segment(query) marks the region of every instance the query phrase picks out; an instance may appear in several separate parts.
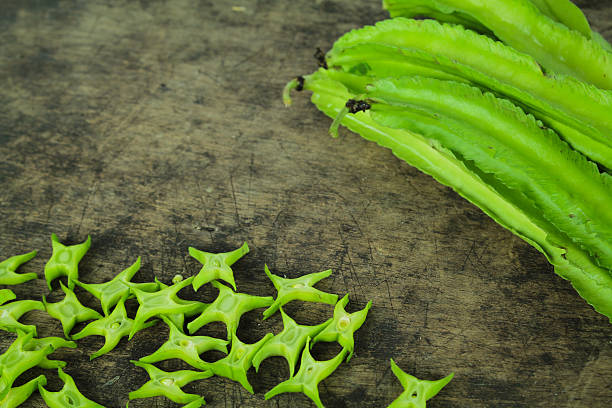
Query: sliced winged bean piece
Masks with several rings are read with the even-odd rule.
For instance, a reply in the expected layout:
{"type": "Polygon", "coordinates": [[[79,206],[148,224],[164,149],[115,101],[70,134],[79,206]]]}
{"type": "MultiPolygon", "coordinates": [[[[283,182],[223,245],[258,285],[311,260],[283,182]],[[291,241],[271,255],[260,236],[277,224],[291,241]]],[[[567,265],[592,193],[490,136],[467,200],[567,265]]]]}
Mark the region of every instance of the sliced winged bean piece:
{"type": "MultiPolygon", "coordinates": [[[[91,322],[79,332],[73,335],[71,339],[78,340],[85,337],[95,335],[104,337],[105,341],[104,345],[90,356],[91,360],[109,352],[115,348],[122,338],[129,335],[133,327],[134,321],[130,318],[127,315],[124,303],[125,298],[119,300],[111,314],[107,316],[91,322]]],[[[143,329],[154,325],[156,321],[144,323],[143,329]]]]}
{"type": "MultiPolygon", "coordinates": [[[[511,192],[495,179],[475,168],[436,141],[405,129],[395,129],[383,126],[371,119],[371,111],[344,116],[341,120],[342,124],[366,139],[377,143],[392,150],[396,156],[435,178],[439,182],[454,189],[462,196],[479,207],[497,222],[517,235],[544,254],[560,276],[569,280],[581,296],[599,312],[607,316],[612,320],[612,278],[607,270],[599,267],[581,247],[559,232],[557,228],[542,216],[541,211],[534,207],[532,202],[523,196],[511,192]],[[550,236],[555,236],[555,241],[548,240],[550,236]]],[[[321,69],[305,78],[304,88],[313,92],[312,101],[321,111],[332,118],[336,118],[341,110],[345,109],[345,101],[358,96],[348,91],[349,86],[339,78],[333,79],[330,71],[321,69]]],[[[360,89],[364,89],[369,79],[350,75],[351,81],[356,78],[361,81],[360,89]]]]}
{"type": "Polygon", "coordinates": [[[60,378],[64,383],[63,388],[57,392],[53,392],[46,390],[40,383],[38,387],[41,395],[46,404],[51,408],[104,408],[103,406],[85,397],[78,389],[72,377],[64,372],[61,368],[58,368],[58,374],[60,378]]]}
{"type": "Polygon", "coordinates": [[[11,257],[1,262],[0,263],[0,285],[17,285],[37,278],[37,274],[32,272],[23,274],[17,273],[15,272],[18,267],[24,263],[32,259],[36,254],[36,250],[28,253],[11,257]]]}
{"type": "Polygon", "coordinates": [[[52,255],[45,265],[44,270],[45,277],[48,285],[49,290],[52,290],[51,283],[53,280],[62,276],[67,276],[68,280],[68,287],[72,290],[78,278],[78,264],[90,247],[92,237],[88,236],[86,241],[80,244],[70,246],[66,246],[60,243],[56,234],[51,234],[52,248],[52,255]]]}
{"type": "Polygon", "coordinates": [[[84,321],[98,319],[102,317],[98,312],[81,304],[73,290],[69,289],[61,282],[60,283],[61,288],[65,294],[65,297],[62,301],[54,303],[48,303],[43,295],[43,303],[48,314],[61,321],[66,338],[70,338],[70,332],[76,324],[84,321]]]}
{"type": "Polygon", "coordinates": [[[332,359],[323,361],[316,361],[311,355],[309,349],[310,339],[307,339],[306,345],[302,353],[300,367],[296,375],[285,381],[279,384],[265,394],[265,399],[267,400],[281,393],[294,392],[302,392],[314,402],[318,408],[323,408],[318,389],[318,384],[332,374],[342,362],[347,354],[347,350],[343,348],[341,352],[332,359]]]}
{"type": "Polygon", "coordinates": [[[43,374],[18,387],[11,388],[9,392],[5,398],[0,401],[0,406],[3,408],[16,408],[22,404],[30,397],[33,392],[37,390],[39,385],[46,385],[46,378],[43,374]]]}
{"type": "Polygon", "coordinates": [[[239,383],[248,391],[252,394],[255,393],[247,378],[247,373],[252,365],[252,360],[255,355],[268,340],[274,336],[271,332],[267,334],[257,342],[252,344],[246,344],[240,341],[234,332],[232,339],[230,352],[227,356],[213,363],[208,363],[208,368],[216,375],[228,378],[239,383]]]}
{"type": "Polygon", "coordinates": [[[192,283],[193,277],[188,278],[171,286],[162,285],[160,291],[152,292],[146,292],[137,288],[130,288],[136,296],[140,305],[137,311],[132,329],[129,335],[130,340],[136,332],[143,328],[147,320],[156,316],[180,316],[180,324],[182,324],[184,315],[194,313],[203,309],[206,305],[200,302],[188,301],[179,298],[177,294],[180,290],[192,283]]]}
{"type": "MultiPolygon", "coordinates": [[[[198,314],[202,312],[209,304],[197,301],[184,300],[177,297],[177,302],[181,305],[186,306],[191,305],[192,307],[181,313],[167,314],[163,315],[170,320],[184,333],[184,322],[186,317],[190,317],[198,314]]],[[[173,285],[178,283],[182,281],[183,277],[180,275],[175,275],[172,280],[173,285]]],[[[161,282],[155,277],[155,281],[159,287],[159,289],[164,289],[170,286],[161,282]]]]}
{"type": "Polygon", "coordinates": [[[425,5],[447,14],[459,12],[470,16],[490,29],[499,39],[518,50],[531,55],[547,70],[573,76],[604,89],[612,89],[612,55],[602,47],[600,43],[589,38],[556,22],[545,15],[529,0],[392,0],[384,0],[383,4],[393,17],[402,15],[402,8],[405,3],[412,6],[425,5]]]}
{"type": "MultiPolygon", "coordinates": [[[[19,300],[0,306],[0,329],[11,332],[17,333],[17,330],[26,331],[33,331],[36,337],[36,325],[27,325],[23,324],[18,321],[23,315],[33,310],[45,310],[43,303],[39,301],[31,300],[19,300]]],[[[12,299],[15,298],[13,293],[12,299]]],[[[1,305],[4,302],[0,302],[1,305]]]]}
{"type": "Polygon", "coordinates": [[[398,367],[391,358],[391,367],[393,372],[396,376],[404,389],[401,395],[394,400],[387,408],[395,408],[426,407],[426,401],[432,398],[453,378],[453,374],[436,381],[420,380],[415,377],[404,372],[398,367]]]}
{"type": "Polygon", "coordinates": [[[199,316],[187,325],[189,333],[193,333],[208,323],[220,321],[226,323],[228,340],[232,340],[232,333],[235,333],[239,324],[240,317],[245,313],[255,309],[268,306],[273,303],[272,297],[263,297],[250,295],[242,293],[236,293],[231,289],[217,281],[213,281],[212,285],[220,291],[217,297],[199,316]]]}
{"type": "Polygon", "coordinates": [[[33,337],[33,332],[23,332],[19,331],[17,338],[4,353],[0,355],[0,400],[6,397],[14,382],[20,375],[31,368],[36,366],[44,360],[48,354],[50,354],[55,350],[50,346],[36,350],[27,350],[25,346],[33,337]]]}
{"type": "Polygon", "coordinates": [[[100,300],[102,309],[105,315],[110,314],[110,308],[117,304],[123,297],[130,294],[130,288],[136,288],[148,292],[159,290],[158,284],[153,282],[139,283],[134,283],[130,281],[140,268],[141,260],[139,256],[134,264],[121,272],[111,280],[107,282],[99,284],[92,284],[78,281],[74,282],[100,300]]]}
{"type": "Polygon", "coordinates": [[[263,312],[264,320],[271,316],[282,306],[294,300],[323,303],[332,305],[336,303],[338,298],[337,295],[324,292],[313,287],[317,283],[321,280],[331,275],[331,270],[308,274],[300,277],[291,279],[285,278],[272,274],[266,264],[265,266],[265,272],[272,282],[278,293],[274,302],[268,309],[263,312]]]}
{"type": "Polygon", "coordinates": [[[347,293],[341,300],[336,303],[332,320],[320,333],[313,338],[312,344],[320,341],[327,342],[332,342],[336,341],[344,348],[349,351],[347,362],[351,359],[354,349],[354,333],[363,325],[373,301],[369,301],[364,309],[350,314],[345,311],[345,307],[349,300],[347,293]]]}
{"type": "Polygon", "coordinates": [[[212,350],[220,351],[227,354],[227,347],[228,341],[207,336],[190,336],[186,335],[169,319],[165,316],[160,316],[164,320],[169,327],[169,339],[157,350],[153,354],[140,358],[139,361],[145,363],[155,363],[164,360],[177,358],[187,363],[193,367],[204,370],[208,369],[208,363],[204,361],[200,358],[200,354],[212,350]]]}
{"type": "Polygon", "coordinates": [[[131,361],[133,364],[146,370],[151,379],[137,390],[129,393],[129,400],[161,396],[163,396],[179,404],[187,404],[203,398],[195,394],[187,394],[180,388],[194,381],[211,377],[212,373],[208,371],[203,372],[199,372],[188,370],[183,370],[171,372],[166,372],[150,364],[137,361],[131,361]]]}
{"type": "Polygon", "coordinates": [[[197,291],[201,286],[214,280],[222,280],[228,283],[236,290],[236,285],[231,266],[250,251],[246,241],[241,247],[233,251],[224,253],[211,253],[202,251],[192,247],[188,248],[189,254],[203,265],[200,271],[195,277],[193,281],[193,288],[197,291]]]}
{"type": "Polygon", "coordinates": [[[0,289],[0,305],[1,305],[9,301],[16,299],[16,295],[15,294],[12,290],[8,289],[0,289]]]}
{"type": "MultiPolygon", "coordinates": [[[[24,350],[29,351],[34,351],[44,349],[51,347],[52,352],[60,348],[76,348],[77,344],[73,341],[69,341],[63,338],[57,337],[45,337],[41,338],[33,338],[24,345],[24,350]]],[[[65,367],[66,362],[58,360],[50,360],[45,356],[38,364],[37,366],[45,369],[55,369],[65,367]]]]}
{"type": "Polygon", "coordinates": [[[260,365],[263,360],[269,357],[276,356],[281,356],[285,358],[289,365],[290,376],[293,378],[295,367],[308,338],[312,338],[322,331],[331,321],[331,319],[324,323],[314,326],[299,325],[288,315],[284,311],[281,306],[281,310],[284,329],[268,341],[263,346],[254,357],[252,362],[257,372],[260,365]]]}

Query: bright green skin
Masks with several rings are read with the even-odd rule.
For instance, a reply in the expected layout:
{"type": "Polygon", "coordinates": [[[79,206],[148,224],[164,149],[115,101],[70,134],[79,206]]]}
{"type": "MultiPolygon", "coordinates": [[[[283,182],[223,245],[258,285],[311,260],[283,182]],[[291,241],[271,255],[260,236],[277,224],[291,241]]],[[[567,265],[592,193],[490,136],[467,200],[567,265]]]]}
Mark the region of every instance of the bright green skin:
{"type": "Polygon", "coordinates": [[[75,282],[78,281],[78,264],[90,247],[92,237],[88,236],[86,241],[80,244],[70,246],[66,246],[60,243],[56,234],[51,234],[52,248],[52,255],[45,265],[44,270],[45,277],[48,285],[49,290],[52,290],[51,283],[53,280],[62,276],[67,276],[68,280],[68,286],[71,290],[74,289],[75,282]]]}
{"type": "Polygon", "coordinates": [[[139,359],[140,362],[147,363],[155,363],[160,361],[177,358],[196,368],[203,370],[208,370],[208,363],[200,359],[200,354],[212,350],[216,350],[227,354],[227,347],[228,341],[223,340],[206,336],[190,336],[186,335],[170,320],[166,316],[160,317],[165,321],[169,328],[169,338],[162,346],[152,354],[139,359]]]}
{"type": "Polygon", "coordinates": [[[270,332],[257,342],[252,344],[246,344],[240,341],[234,332],[232,337],[230,353],[225,357],[213,363],[208,363],[208,368],[216,375],[231,379],[238,382],[248,391],[254,395],[254,391],[247,378],[247,373],[251,366],[255,355],[274,335],[270,332]]]}
{"type": "MultiPolygon", "coordinates": [[[[183,305],[191,305],[192,307],[186,311],[181,313],[173,313],[162,315],[160,316],[165,316],[175,324],[177,328],[184,332],[184,322],[186,317],[190,317],[198,314],[208,307],[208,304],[202,302],[196,301],[191,301],[179,299],[177,298],[179,303],[183,305]]],[[[183,279],[182,275],[175,275],[172,280],[173,285],[178,283],[182,281],[183,279]]],[[[169,287],[169,286],[161,282],[155,277],[155,281],[161,290],[169,287]]]]}
{"type": "Polygon", "coordinates": [[[11,257],[1,262],[0,263],[0,285],[17,285],[37,278],[37,273],[32,273],[20,274],[15,272],[18,267],[24,263],[32,259],[36,254],[36,250],[28,253],[11,257]]]}
{"type": "Polygon", "coordinates": [[[68,407],[73,408],[104,408],[103,406],[86,398],[78,389],[72,377],[64,372],[61,368],[58,368],[58,374],[60,378],[64,383],[63,388],[57,392],[52,392],[45,389],[42,384],[38,385],[39,392],[49,408],[64,408],[68,407]]]}
{"type": "Polygon", "coordinates": [[[298,325],[290,316],[285,313],[281,307],[280,309],[284,326],[283,330],[268,341],[263,346],[254,357],[252,363],[258,372],[261,362],[267,358],[274,356],[281,356],[285,358],[289,365],[290,376],[293,377],[295,368],[302,350],[306,343],[308,338],[313,338],[332,322],[330,318],[327,322],[314,326],[298,325]]]}
{"type": "Polygon", "coordinates": [[[4,304],[6,301],[15,299],[16,297],[14,293],[7,289],[8,292],[4,292],[5,296],[0,295],[0,322],[0,330],[3,330],[15,333],[19,330],[26,332],[32,331],[36,337],[36,325],[24,325],[18,321],[24,314],[34,310],[45,310],[43,303],[39,301],[29,300],[22,300],[4,304]]]}
{"type": "Polygon", "coordinates": [[[539,119],[559,133],[575,148],[606,167],[612,169],[612,108],[612,92],[604,91],[580,82],[570,77],[558,75],[544,75],[534,59],[503,44],[457,26],[442,25],[432,20],[420,21],[402,18],[380,21],[375,25],[352,31],[339,38],[327,55],[326,60],[330,68],[339,67],[346,71],[375,78],[396,77],[414,75],[467,82],[514,100],[539,119]]]}
{"type": "Polygon", "coordinates": [[[205,325],[212,322],[225,322],[227,330],[227,339],[232,340],[233,333],[237,330],[240,318],[243,314],[255,309],[268,306],[273,303],[272,297],[263,297],[250,295],[242,293],[237,293],[226,286],[214,280],[211,284],[220,291],[217,297],[199,316],[187,325],[188,332],[192,334],[205,325]]]}
{"type": "MultiPolygon", "coordinates": [[[[405,130],[388,128],[372,120],[369,112],[361,112],[354,115],[346,115],[339,120],[342,124],[367,139],[392,150],[396,156],[435,178],[439,182],[452,188],[465,198],[479,207],[497,222],[517,235],[543,253],[555,268],[555,272],[564,278],[569,280],[581,296],[598,311],[612,320],[612,279],[608,271],[597,266],[591,258],[580,247],[565,236],[559,243],[552,242],[549,238],[551,234],[558,239],[563,235],[521,196],[512,192],[496,181],[463,162],[452,152],[434,140],[428,140],[416,133],[405,130]]],[[[313,92],[312,101],[322,111],[334,119],[344,108],[345,101],[357,96],[347,88],[362,88],[364,93],[368,79],[347,74],[335,73],[334,79],[330,77],[333,72],[320,70],[305,78],[305,88],[313,92]]],[[[286,104],[291,103],[288,95],[291,88],[298,84],[295,80],[287,85],[284,96],[286,104]]]]}
{"type": "Polygon", "coordinates": [[[38,365],[45,360],[46,356],[50,354],[54,351],[53,347],[49,345],[40,349],[30,350],[26,347],[33,337],[33,332],[18,332],[18,337],[0,357],[0,401],[6,397],[14,382],[22,373],[38,365]]]}
{"type": "Polygon", "coordinates": [[[321,280],[330,276],[332,272],[331,270],[308,274],[297,278],[290,279],[280,277],[271,273],[266,264],[265,267],[265,272],[272,282],[277,291],[277,296],[272,305],[263,312],[264,320],[271,316],[282,306],[294,300],[302,300],[302,301],[323,303],[332,305],[337,302],[338,296],[324,292],[313,287],[317,283],[321,280]]]}
{"type": "Polygon", "coordinates": [[[4,399],[0,400],[0,407],[5,408],[16,408],[22,404],[30,397],[33,392],[37,390],[39,385],[43,386],[46,385],[46,377],[43,375],[41,375],[20,386],[12,388],[4,399]]]}
{"type": "Polygon", "coordinates": [[[154,292],[146,292],[132,286],[131,291],[137,298],[139,305],[129,337],[130,340],[135,333],[144,327],[147,320],[156,316],[160,316],[164,315],[173,320],[178,327],[182,329],[185,314],[189,315],[200,312],[206,305],[200,302],[183,300],[177,296],[178,291],[192,283],[193,276],[170,286],[163,285],[161,290],[154,292]]]}
{"type": "Polygon", "coordinates": [[[436,381],[420,380],[415,377],[408,374],[401,370],[391,358],[391,369],[400,382],[404,390],[401,395],[394,400],[387,408],[426,408],[426,401],[434,397],[453,378],[453,374],[436,381]]]}
{"type": "Polygon", "coordinates": [[[344,310],[349,300],[347,293],[335,306],[332,321],[317,335],[313,338],[312,345],[319,341],[328,342],[338,342],[342,347],[348,351],[347,362],[351,359],[354,349],[354,334],[363,324],[372,305],[371,301],[368,302],[365,308],[357,312],[349,314],[344,310]]]}
{"type": "MultiPolygon", "coordinates": [[[[58,337],[45,337],[43,338],[33,338],[25,344],[24,349],[28,351],[32,351],[50,348],[54,351],[60,348],[77,348],[77,343],[58,337]]],[[[64,367],[66,366],[66,362],[57,360],[51,360],[45,357],[36,366],[46,369],[54,369],[64,367]]]]}
{"type": "Polygon", "coordinates": [[[60,287],[65,294],[65,298],[62,301],[54,303],[48,303],[43,295],[43,302],[46,311],[50,316],[60,320],[66,338],[70,339],[70,332],[76,324],[84,321],[98,319],[103,317],[96,311],[82,305],[73,290],[68,288],[60,281],[60,287]]]}
{"type": "Polygon", "coordinates": [[[612,89],[612,55],[602,47],[600,43],[589,38],[549,18],[543,13],[530,0],[383,0],[383,7],[387,9],[392,17],[403,16],[409,17],[411,13],[403,14],[404,6],[412,7],[425,6],[446,14],[459,13],[479,22],[488,28],[502,41],[520,51],[533,56],[542,66],[551,71],[573,76],[604,89],[612,89]]]}
{"type": "Polygon", "coordinates": [[[249,252],[249,248],[246,242],[241,247],[231,252],[221,253],[210,253],[202,251],[192,247],[188,248],[189,254],[203,265],[200,271],[195,277],[193,281],[193,288],[197,291],[201,286],[214,280],[222,280],[230,284],[236,292],[236,285],[231,266],[242,257],[249,252]]]}
{"type": "Polygon", "coordinates": [[[194,381],[211,377],[212,373],[208,371],[203,372],[199,372],[188,370],[182,370],[171,372],[166,372],[157,368],[153,365],[137,361],[131,361],[133,364],[146,370],[151,379],[137,390],[129,393],[129,400],[162,396],[180,404],[188,404],[200,400],[203,402],[203,398],[199,395],[186,393],[180,388],[194,381]]]}
{"type": "MultiPolygon", "coordinates": [[[[90,323],[79,332],[73,335],[71,339],[78,340],[88,336],[102,336],[106,339],[104,345],[97,351],[90,355],[91,360],[109,352],[115,348],[122,338],[129,335],[134,325],[134,321],[128,317],[126,311],[124,303],[126,298],[119,300],[111,314],[90,323]]],[[[146,328],[154,325],[156,321],[146,323],[142,328],[146,328]]]]}
{"type": "Polygon", "coordinates": [[[267,400],[281,393],[294,392],[302,392],[314,402],[318,408],[324,408],[319,395],[318,384],[334,372],[344,359],[348,351],[344,349],[332,359],[324,361],[316,361],[311,355],[309,349],[310,338],[308,338],[305,347],[303,351],[299,369],[297,374],[289,379],[279,384],[265,394],[265,399],[267,400]]]}
{"type": "Polygon", "coordinates": [[[76,284],[86,290],[100,300],[102,309],[105,315],[108,316],[111,308],[117,304],[123,297],[131,295],[130,288],[136,288],[148,292],[159,290],[159,285],[153,282],[141,283],[134,283],[130,281],[140,268],[141,260],[139,256],[135,263],[115,276],[111,281],[99,284],[91,284],[78,281],[75,281],[76,284]]]}

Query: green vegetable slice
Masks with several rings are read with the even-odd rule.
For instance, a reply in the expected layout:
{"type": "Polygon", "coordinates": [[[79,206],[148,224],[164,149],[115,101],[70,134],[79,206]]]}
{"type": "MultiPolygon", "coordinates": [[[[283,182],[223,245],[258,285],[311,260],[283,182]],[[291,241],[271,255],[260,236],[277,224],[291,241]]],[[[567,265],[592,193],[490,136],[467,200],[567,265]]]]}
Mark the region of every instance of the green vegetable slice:
{"type": "Polygon", "coordinates": [[[274,356],[281,356],[285,358],[289,365],[290,376],[293,378],[295,367],[308,338],[312,338],[322,331],[331,321],[331,319],[324,323],[314,326],[299,325],[288,315],[284,311],[281,306],[280,309],[284,326],[283,330],[268,341],[263,346],[254,357],[252,363],[257,372],[261,362],[267,358],[274,356]]]}
{"type": "Polygon", "coordinates": [[[4,353],[0,355],[0,401],[6,397],[14,382],[22,373],[39,364],[45,359],[47,355],[52,353],[55,350],[49,345],[43,348],[35,350],[28,350],[26,347],[27,343],[33,338],[34,332],[23,332],[19,331],[17,338],[4,353]]]}
{"type": "MultiPolygon", "coordinates": [[[[176,298],[179,303],[183,305],[191,305],[192,308],[182,313],[171,313],[164,315],[171,321],[182,331],[184,330],[184,323],[185,317],[190,317],[198,314],[208,307],[208,304],[202,302],[185,300],[176,298]]],[[[180,283],[183,279],[182,275],[177,274],[173,277],[172,282],[174,284],[180,283]]],[[[155,281],[158,285],[160,289],[168,288],[169,286],[161,282],[155,277],[155,281]]]]}
{"type": "Polygon", "coordinates": [[[37,274],[32,272],[23,274],[17,273],[15,272],[18,267],[24,263],[32,259],[36,254],[36,250],[25,254],[13,256],[1,262],[0,263],[0,285],[17,285],[37,278],[37,274]]]}
{"type": "Polygon", "coordinates": [[[410,17],[410,13],[404,15],[403,11],[412,7],[425,6],[446,14],[460,13],[478,21],[489,29],[501,40],[516,49],[532,56],[548,70],[567,75],[571,75],[604,89],[612,89],[612,54],[605,50],[600,43],[551,19],[543,13],[529,0],[447,0],[383,0],[383,5],[393,17],[399,16],[410,17]]]}
{"type": "Polygon", "coordinates": [[[78,264],[90,247],[92,237],[88,236],[86,241],[80,244],[70,246],[66,246],[60,243],[56,234],[51,234],[52,248],[52,255],[45,265],[44,270],[45,277],[48,285],[49,290],[52,290],[51,281],[62,276],[67,276],[68,280],[68,286],[71,290],[74,289],[75,282],[78,281],[78,264]]]}
{"type": "Polygon", "coordinates": [[[176,323],[178,327],[182,327],[184,315],[201,311],[206,305],[200,302],[188,301],[179,298],[176,293],[193,282],[193,276],[170,286],[164,285],[159,282],[161,290],[154,292],[146,292],[135,287],[131,288],[132,292],[138,299],[139,305],[129,337],[130,340],[135,333],[143,328],[147,320],[153,317],[164,315],[172,319],[176,323]]]}
{"type": "Polygon", "coordinates": [[[348,351],[344,349],[332,359],[324,361],[317,361],[310,355],[309,348],[310,339],[307,339],[306,345],[303,351],[299,369],[297,374],[289,379],[279,384],[265,394],[265,399],[267,400],[281,393],[294,392],[301,392],[314,401],[318,408],[323,408],[318,389],[318,384],[334,372],[344,359],[348,351]]]}
{"type": "Polygon", "coordinates": [[[563,75],[544,75],[535,60],[503,44],[456,26],[442,25],[434,21],[418,21],[402,18],[397,18],[349,32],[337,40],[327,56],[327,62],[330,67],[340,67],[347,72],[377,78],[415,75],[473,83],[478,86],[515,100],[550,127],[555,129],[575,148],[608,168],[612,168],[612,116],[608,114],[612,109],[612,94],[563,75]]]}
{"type": "MultiPolygon", "coordinates": [[[[71,339],[78,340],[91,335],[102,336],[106,339],[104,345],[97,351],[90,355],[90,361],[114,349],[120,341],[122,337],[128,336],[133,328],[134,320],[128,317],[126,311],[124,303],[125,297],[119,300],[111,314],[90,323],[79,332],[73,335],[71,339]]],[[[154,325],[156,321],[144,323],[143,329],[154,325]]]]}
{"type": "Polygon", "coordinates": [[[5,398],[0,401],[0,406],[3,408],[16,408],[22,404],[30,397],[33,392],[37,390],[39,385],[46,385],[46,378],[43,374],[18,387],[11,388],[9,392],[5,398]]]}
{"type": "Polygon", "coordinates": [[[420,380],[415,377],[408,374],[401,370],[391,358],[391,369],[400,382],[404,389],[401,395],[390,404],[387,408],[425,408],[426,401],[434,397],[453,377],[453,373],[440,380],[434,381],[420,380]]]}
{"type": "Polygon", "coordinates": [[[84,321],[98,319],[103,317],[96,311],[81,304],[73,290],[68,288],[60,281],[60,286],[65,295],[64,299],[60,302],[52,303],[47,303],[45,296],[43,296],[43,303],[47,312],[50,316],[60,320],[63,327],[64,334],[66,338],[70,338],[70,332],[76,324],[84,321]]]}
{"type": "Polygon", "coordinates": [[[39,301],[31,300],[22,300],[4,304],[7,300],[11,300],[16,298],[13,292],[7,289],[5,293],[6,297],[3,297],[0,293],[0,329],[5,331],[17,333],[17,329],[26,332],[32,331],[36,337],[36,325],[24,325],[18,321],[23,315],[33,310],[45,310],[43,303],[39,301]]]}
{"type": "Polygon", "coordinates": [[[231,346],[230,353],[225,357],[213,363],[208,363],[208,368],[216,375],[231,379],[238,382],[248,391],[252,394],[255,393],[247,378],[247,373],[252,365],[252,360],[255,355],[274,334],[270,333],[267,334],[257,342],[252,344],[246,344],[240,341],[235,333],[231,336],[231,346]]]}
{"type": "MultiPolygon", "coordinates": [[[[73,341],[69,341],[63,338],[57,337],[46,337],[42,338],[33,338],[24,345],[24,350],[29,351],[34,351],[44,349],[51,347],[52,352],[60,348],[76,348],[77,344],[73,341]]],[[[66,366],[66,362],[58,360],[51,360],[45,356],[36,366],[46,369],[52,369],[61,368],[66,366]]]]}
{"type": "Polygon", "coordinates": [[[332,272],[331,270],[308,274],[297,278],[290,279],[280,277],[271,273],[266,264],[265,266],[265,272],[272,282],[278,293],[274,302],[268,309],[263,312],[264,320],[271,316],[282,306],[294,300],[299,300],[311,302],[316,302],[328,304],[336,304],[338,297],[336,294],[332,294],[324,292],[313,287],[317,283],[321,280],[330,276],[332,272]]]}
{"type": "Polygon", "coordinates": [[[212,350],[216,350],[227,354],[227,347],[228,341],[207,336],[190,336],[186,335],[169,319],[162,315],[161,317],[169,328],[169,339],[157,350],[153,354],[140,358],[139,361],[145,363],[155,363],[160,361],[177,358],[183,361],[195,368],[207,370],[209,364],[200,358],[200,354],[212,350]]]}
{"type": "Polygon", "coordinates": [[[60,378],[64,383],[63,388],[57,392],[53,392],[46,390],[40,383],[38,386],[39,391],[46,404],[51,408],[104,408],[103,406],[86,398],[78,389],[72,377],[64,372],[61,368],[58,368],[58,374],[60,378]]]}
{"type": "Polygon", "coordinates": [[[9,301],[16,299],[16,296],[12,290],[8,289],[0,289],[0,304],[3,304],[9,301]]]}
{"type": "Polygon", "coordinates": [[[201,286],[214,280],[222,280],[230,284],[236,292],[236,285],[231,266],[242,257],[249,252],[249,248],[246,242],[241,247],[233,251],[224,253],[211,253],[202,251],[192,247],[188,248],[189,254],[203,265],[200,271],[195,277],[193,281],[193,288],[197,291],[201,286]]]}
{"type": "Polygon", "coordinates": [[[160,369],[151,364],[135,361],[131,361],[133,364],[146,370],[151,379],[137,390],[129,393],[129,400],[163,396],[178,404],[186,404],[201,400],[203,404],[203,399],[200,395],[186,393],[180,388],[194,381],[208,378],[212,376],[211,371],[199,372],[188,370],[182,370],[171,372],[167,372],[160,369]]]}
{"type": "Polygon", "coordinates": [[[237,293],[226,286],[214,280],[211,284],[220,291],[217,297],[199,316],[187,325],[188,332],[192,334],[205,325],[212,322],[222,322],[226,324],[228,340],[232,340],[232,335],[237,329],[240,318],[243,314],[255,309],[268,306],[273,303],[272,297],[262,297],[241,293],[237,293]]]}
{"type": "Polygon", "coordinates": [[[349,351],[347,358],[347,363],[351,359],[354,349],[354,333],[363,325],[373,301],[368,302],[364,309],[350,314],[345,311],[345,307],[349,301],[348,294],[335,304],[333,319],[320,333],[313,338],[312,344],[320,341],[327,342],[332,342],[336,341],[345,349],[349,351]]]}
{"type": "Polygon", "coordinates": [[[108,316],[111,308],[117,304],[124,297],[131,294],[130,288],[136,288],[146,292],[151,292],[159,289],[159,285],[153,282],[139,283],[134,283],[130,281],[140,268],[141,260],[139,256],[134,264],[121,272],[110,281],[99,284],[84,283],[77,280],[74,282],[100,300],[102,309],[105,315],[108,316]]]}

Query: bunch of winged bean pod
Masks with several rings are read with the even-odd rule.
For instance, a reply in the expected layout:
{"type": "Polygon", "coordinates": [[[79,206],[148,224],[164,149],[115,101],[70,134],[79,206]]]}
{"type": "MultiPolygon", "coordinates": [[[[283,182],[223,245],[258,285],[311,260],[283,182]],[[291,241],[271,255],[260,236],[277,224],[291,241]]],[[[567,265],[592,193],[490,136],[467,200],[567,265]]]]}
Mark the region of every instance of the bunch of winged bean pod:
{"type": "Polygon", "coordinates": [[[556,273],[569,281],[580,295],[599,312],[612,320],[612,127],[612,46],[600,35],[593,31],[581,10],[568,0],[384,0],[383,5],[393,18],[345,34],[335,42],[316,72],[293,80],[285,87],[284,102],[289,105],[291,89],[312,91],[312,103],[334,120],[330,132],[336,136],[340,124],[381,146],[391,149],[396,156],[453,189],[481,209],[497,222],[539,250],[554,267],[556,273]]]}

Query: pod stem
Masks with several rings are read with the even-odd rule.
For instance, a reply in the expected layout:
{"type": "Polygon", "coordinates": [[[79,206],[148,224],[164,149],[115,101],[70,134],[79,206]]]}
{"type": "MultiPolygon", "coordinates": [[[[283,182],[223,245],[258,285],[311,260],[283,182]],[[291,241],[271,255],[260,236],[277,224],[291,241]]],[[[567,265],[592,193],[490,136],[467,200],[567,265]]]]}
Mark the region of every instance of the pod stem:
{"type": "Polygon", "coordinates": [[[290,96],[292,90],[295,89],[298,91],[302,91],[304,87],[304,77],[298,76],[292,80],[287,83],[284,88],[282,96],[285,107],[288,107],[292,105],[291,94],[290,96]]]}

